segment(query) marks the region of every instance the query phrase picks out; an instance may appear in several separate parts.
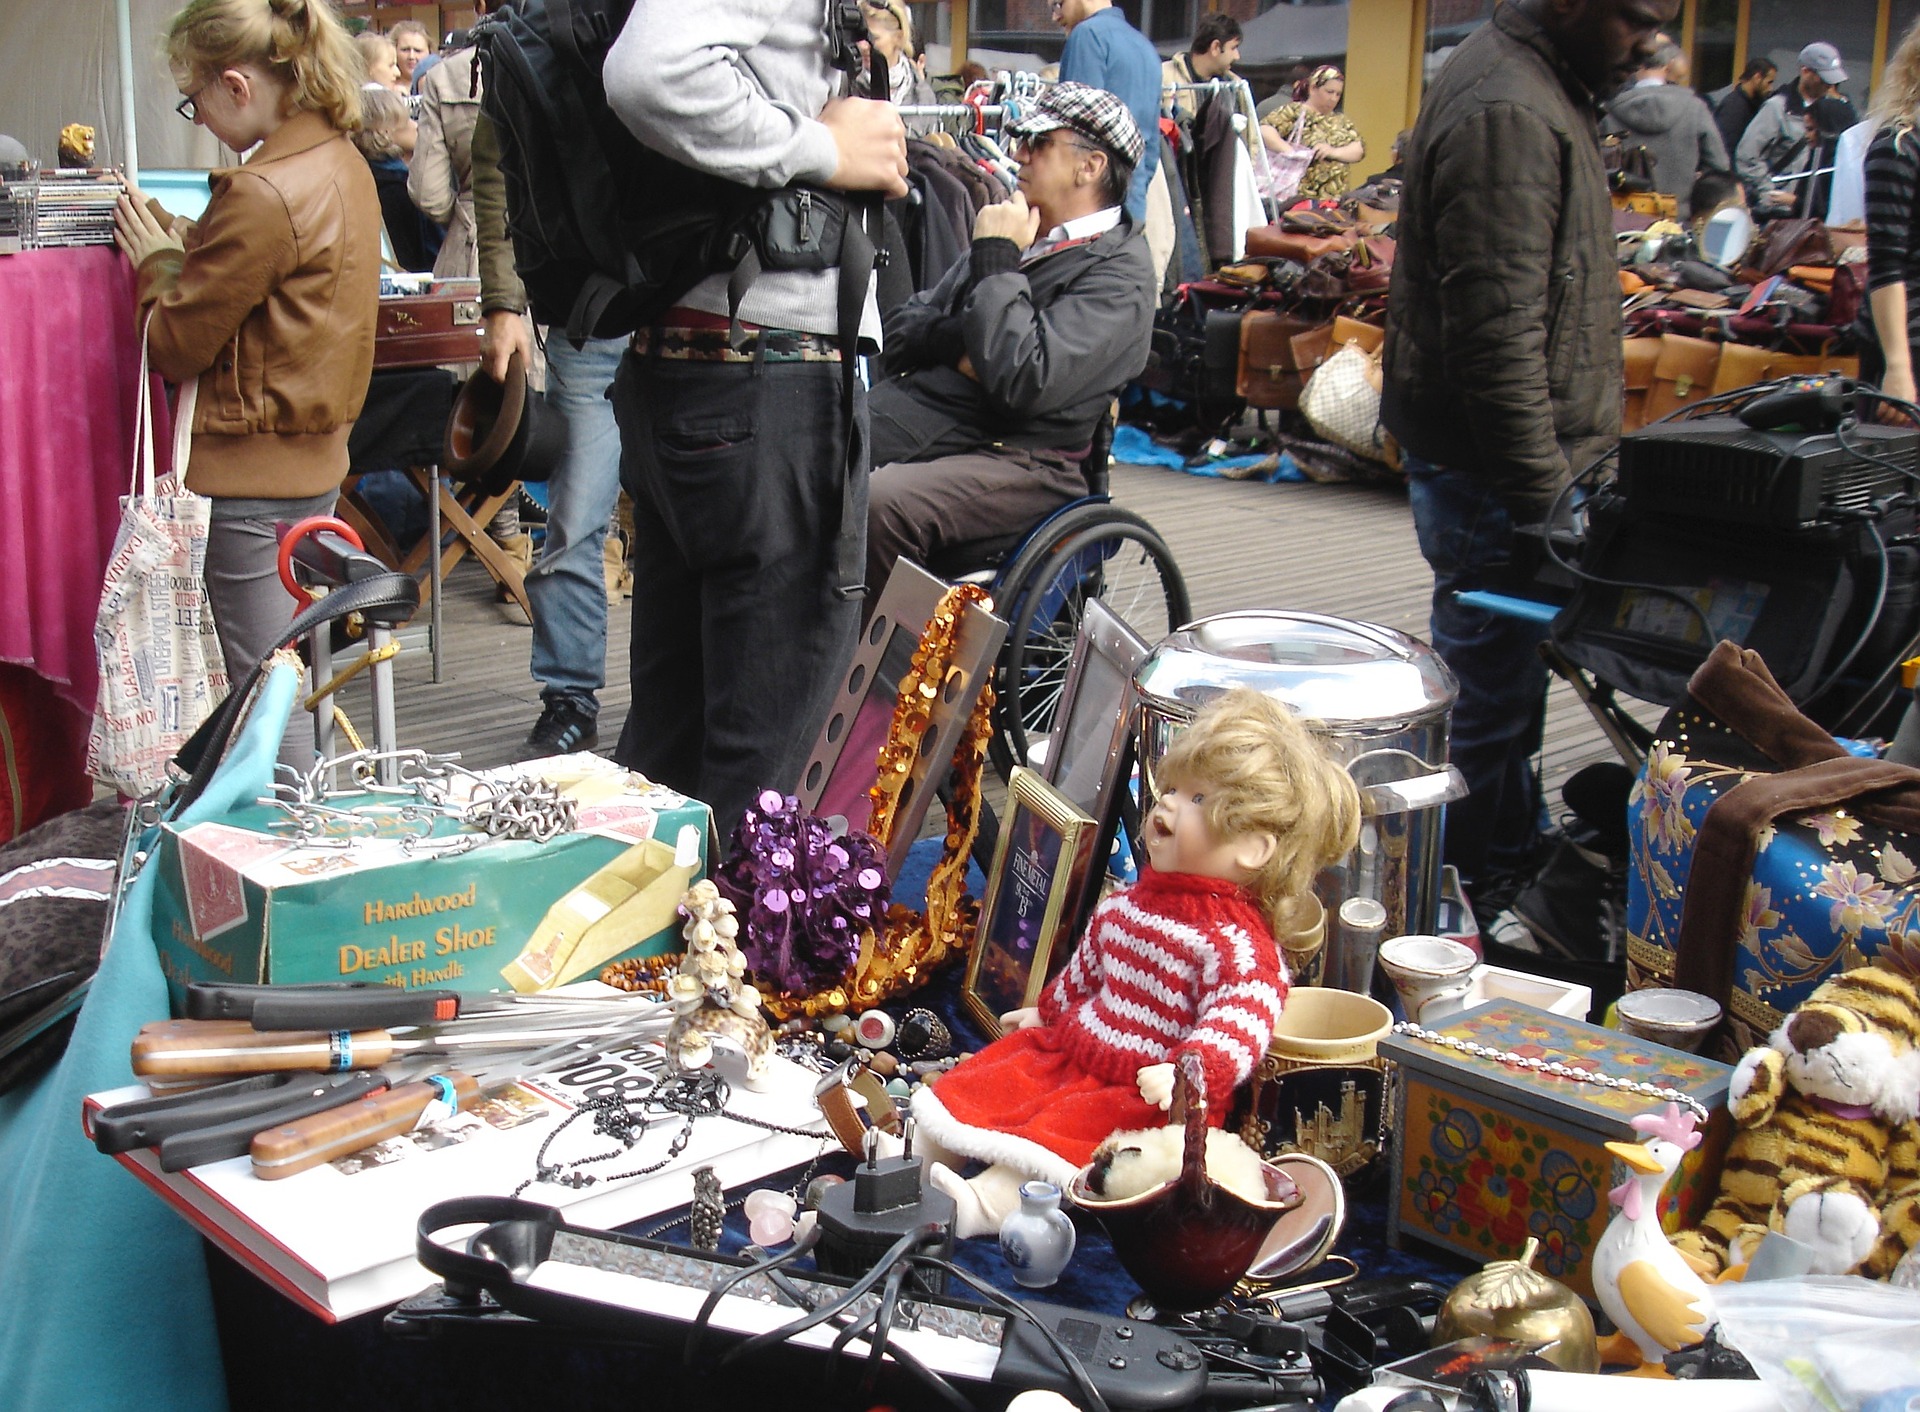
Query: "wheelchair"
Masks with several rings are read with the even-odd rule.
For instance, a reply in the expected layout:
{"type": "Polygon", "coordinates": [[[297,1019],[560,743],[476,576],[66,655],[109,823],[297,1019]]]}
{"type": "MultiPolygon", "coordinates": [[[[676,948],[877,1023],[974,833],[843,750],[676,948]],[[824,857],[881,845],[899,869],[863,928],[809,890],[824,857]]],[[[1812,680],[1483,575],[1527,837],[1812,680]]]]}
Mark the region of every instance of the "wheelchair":
{"type": "Polygon", "coordinates": [[[986,586],[1008,627],[1008,636],[995,665],[992,683],[996,694],[989,757],[1004,780],[1015,766],[1033,763],[1034,747],[1053,727],[1081,619],[1090,600],[1098,599],[1151,644],[1191,620],[1188,588],[1166,542],[1145,519],[1112,503],[1108,480],[1114,423],[1110,414],[1101,417],[1082,468],[1088,494],[1059,508],[1022,533],[955,543],[932,556],[929,571],[950,582],[973,582],[986,586]]]}

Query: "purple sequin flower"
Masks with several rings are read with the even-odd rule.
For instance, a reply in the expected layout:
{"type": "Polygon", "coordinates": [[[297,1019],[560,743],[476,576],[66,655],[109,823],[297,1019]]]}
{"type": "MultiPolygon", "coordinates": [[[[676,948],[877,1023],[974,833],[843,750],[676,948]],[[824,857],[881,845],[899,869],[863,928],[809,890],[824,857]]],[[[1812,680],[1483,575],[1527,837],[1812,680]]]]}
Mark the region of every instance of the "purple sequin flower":
{"type": "Polygon", "coordinates": [[[740,950],[757,977],[787,994],[809,994],[844,981],[858,958],[862,930],[885,911],[891,896],[883,852],[871,837],[860,831],[837,837],[824,821],[802,811],[796,799],[767,789],[748,808],[732,836],[728,859],[713,877],[722,894],[734,902],[741,920],[740,950]]]}

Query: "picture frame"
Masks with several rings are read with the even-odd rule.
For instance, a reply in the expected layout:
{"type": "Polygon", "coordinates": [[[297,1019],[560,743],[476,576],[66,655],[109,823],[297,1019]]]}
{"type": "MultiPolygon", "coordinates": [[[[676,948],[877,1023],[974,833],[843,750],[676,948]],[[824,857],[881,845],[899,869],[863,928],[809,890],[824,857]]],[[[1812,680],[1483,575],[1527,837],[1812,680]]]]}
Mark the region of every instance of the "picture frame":
{"type": "Polygon", "coordinates": [[[1002,1034],[1001,1013],[1035,1005],[1046,983],[1063,921],[1069,918],[1089,880],[1096,829],[1094,819],[1045,782],[1038,772],[1023,766],[1014,768],[963,988],[963,1002],[970,1017],[991,1037],[1002,1034]]]}
{"type": "MultiPolygon", "coordinates": [[[[908,560],[898,560],[862,631],[852,664],[835,697],[794,793],[804,810],[844,822],[845,828],[864,830],[869,823],[869,792],[877,778],[877,754],[888,738],[900,681],[911,667],[914,652],[949,585],[908,560]]],[[[929,703],[927,724],[913,768],[899,795],[887,864],[889,876],[897,875],[936,794],[982,685],[988,678],[1007,631],[1004,621],[974,604],[963,615],[952,664],[939,694],[929,703]]]]}

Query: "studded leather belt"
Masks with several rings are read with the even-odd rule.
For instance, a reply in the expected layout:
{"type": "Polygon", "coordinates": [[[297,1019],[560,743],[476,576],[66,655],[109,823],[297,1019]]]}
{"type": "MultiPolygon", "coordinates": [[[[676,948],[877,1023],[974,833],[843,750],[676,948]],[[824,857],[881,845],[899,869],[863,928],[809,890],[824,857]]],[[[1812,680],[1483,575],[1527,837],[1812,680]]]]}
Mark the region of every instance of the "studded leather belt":
{"type": "Polygon", "coordinates": [[[738,348],[730,344],[727,330],[671,325],[636,331],[631,342],[634,353],[678,360],[742,363],[839,362],[842,354],[836,341],[825,335],[788,330],[754,329],[746,332],[738,348]]]}

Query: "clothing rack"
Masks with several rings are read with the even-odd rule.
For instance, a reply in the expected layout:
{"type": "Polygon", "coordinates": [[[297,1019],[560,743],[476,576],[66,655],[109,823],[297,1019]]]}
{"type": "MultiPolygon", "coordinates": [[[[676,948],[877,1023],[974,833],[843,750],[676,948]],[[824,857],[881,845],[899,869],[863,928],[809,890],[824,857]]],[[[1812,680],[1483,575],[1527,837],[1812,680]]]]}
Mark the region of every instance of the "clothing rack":
{"type": "Polygon", "coordinates": [[[1250,158],[1263,176],[1261,206],[1272,222],[1278,223],[1280,216],[1278,203],[1264,193],[1271,188],[1272,174],[1266,144],[1259,132],[1261,124],[1258,107],[1247,80],[1236,76],[1230,79],[1217,78],[1203,81],[1178,81],[1163,86],[1163,90],[1210,95],[1231,94],[1236,98],[1236,109],[1247,117],[1247,128],[1241,137],[1249,148],[1250,158]]]}

